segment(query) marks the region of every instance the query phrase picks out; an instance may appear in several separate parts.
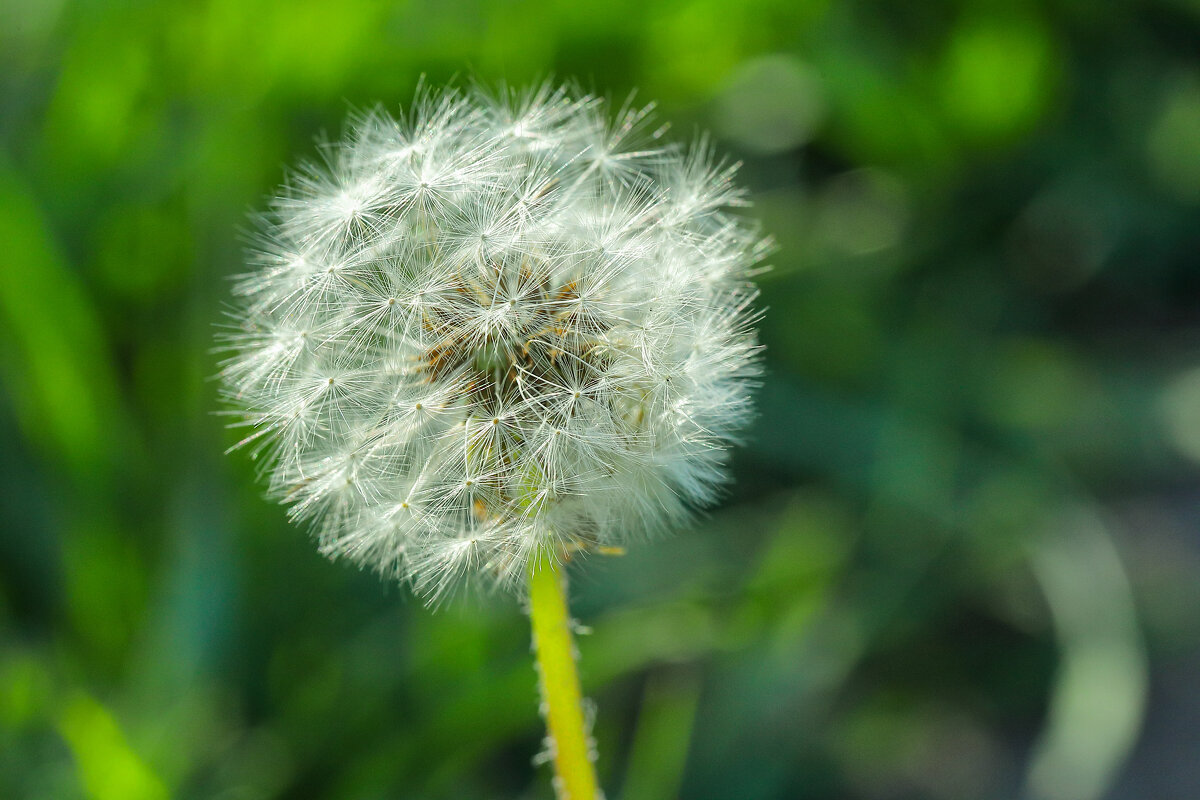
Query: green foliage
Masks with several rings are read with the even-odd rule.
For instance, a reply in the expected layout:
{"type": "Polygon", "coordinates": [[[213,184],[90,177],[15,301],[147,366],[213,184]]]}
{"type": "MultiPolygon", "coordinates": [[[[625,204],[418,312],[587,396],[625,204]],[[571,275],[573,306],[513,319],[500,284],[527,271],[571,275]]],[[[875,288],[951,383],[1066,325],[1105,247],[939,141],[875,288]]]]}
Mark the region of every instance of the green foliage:
{"type": "Polygon", "coordinates": [[[0,755],[0,798],[548,798],[548,783],[529,762],[541,739],[526,622],[513,600],[460,598],[436,614],[370,575],[327,564],[254,485],[254,465],[219,454],[235,440],[216,416],[212,327],[242,260],[237,229],[316,136],[334,137],[348,107],[404,103],[421,77],[521,84],[554,73],[616,98],[656,99],[680,139],[707,128],[739,159],[765,225],[781,245],[763,285],[768,369],[757,426],[735,461],[737,481],[727,502],[693,531],[588,564],[573,583],[575,612],[594,632],[580,639],[585,690],[597,701],[601,780],[613,798],[1036,798],[1069,800],[1200,796],[1195,770],[1200,624],[1197,464],[1200,460],[1200,6],[1180,0],[1027,3],[778,0],[619,2],[173,0],[162,3],[0,0],[0,755]]]}

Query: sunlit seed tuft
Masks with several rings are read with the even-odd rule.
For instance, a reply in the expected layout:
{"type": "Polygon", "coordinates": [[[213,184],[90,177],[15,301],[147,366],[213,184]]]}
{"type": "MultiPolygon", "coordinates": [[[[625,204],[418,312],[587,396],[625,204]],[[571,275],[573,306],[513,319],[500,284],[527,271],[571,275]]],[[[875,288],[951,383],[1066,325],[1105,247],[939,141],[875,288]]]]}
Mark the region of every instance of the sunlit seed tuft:
{"type": "Polygon", "coordinates": [[[724,479],[727,448],[751,413],[749,392],[758,370],[752,273],[770,247],[753,226],[729,210],[746,204],[730,166],[716,161],[707,138],[686,149],[662,143],[649,109],[625,105],[612,118],[603,100],[545,84],[527,92],[423,91],[399,120],[378,109],[355,116],[344,139],[295,172],[262,218],[248,273],[238,278],[232,328],[221,335],[223,394],[249,432],[240,444],[263,463],[272,496],[290,505],[293,519],[313,522],[323,554],[345,558],[410,582],[416,590],[436,599],[458,580],[480,575],[502,585],[515,583],[538,550],[615,552],[628,537],[674,527],[712,499],[724,479]]]}

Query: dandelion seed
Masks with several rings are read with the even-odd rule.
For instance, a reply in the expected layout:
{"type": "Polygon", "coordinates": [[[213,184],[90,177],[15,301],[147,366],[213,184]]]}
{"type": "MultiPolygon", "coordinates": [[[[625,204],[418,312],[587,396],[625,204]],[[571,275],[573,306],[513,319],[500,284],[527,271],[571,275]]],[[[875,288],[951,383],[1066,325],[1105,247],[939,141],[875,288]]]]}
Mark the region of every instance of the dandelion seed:
{"type": "Polygon", "coordinates": [[[725,477],[725,452],[752,411],[748,392],[758,372],[751,275],[767,251],[754,226],[729,210],[745,202],[732,180],[735,166],[714,161],[712,144],[703,137],[690,149],[661,143],[650,109],[625,104],[611,122],[602,100],[545,85],[528,92],[424,91],[401,119],[376,109],[353,119],[345,140],[324,149],[324,163],[302,166],[262,218],[249,273],[238,279],[232,329],[221,336],[224,396],[252,431],[242,442],[267,463],[272,494],[314,525],[323,550],[404,580],[431,597],[440,597],[460,578],[516,586],[536,551],[618,550],[631,538],[677,526],[714,497],[725,477]]]}

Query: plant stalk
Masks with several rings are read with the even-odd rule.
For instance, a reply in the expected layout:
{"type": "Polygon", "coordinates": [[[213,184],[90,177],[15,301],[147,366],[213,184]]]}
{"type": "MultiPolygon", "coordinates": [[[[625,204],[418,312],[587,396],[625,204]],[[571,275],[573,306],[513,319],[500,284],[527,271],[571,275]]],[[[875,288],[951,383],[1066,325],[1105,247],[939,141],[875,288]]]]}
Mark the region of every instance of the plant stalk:
{"type": "Polygon", "coordinates": [[[596,800],[598,792],[593,762],[590,756],[589,738],[584,716],[570,621],[567,608],[565,572],[551,556],[542,556],[531,563],[529,571],[529,603],[534,645],[539,672],[543,706],[556,777],[555,788],[558,800],[596,800]]]}

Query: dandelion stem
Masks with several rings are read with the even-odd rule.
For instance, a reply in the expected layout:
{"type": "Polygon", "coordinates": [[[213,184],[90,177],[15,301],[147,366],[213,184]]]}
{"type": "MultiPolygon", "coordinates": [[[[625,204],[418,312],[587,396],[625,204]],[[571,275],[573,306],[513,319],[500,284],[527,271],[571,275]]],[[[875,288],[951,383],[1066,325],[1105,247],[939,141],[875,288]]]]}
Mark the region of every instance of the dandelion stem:
{"type": "Polygon", "coordinates": [[[589,749],[588,735],[584,718],[575,654],[567,608],[565,575],[553,557],[545,555],[531,562],[529,571],[530,613],[536,656],[540,671],[545,716],[557,779],[555,783],[558,800],[596,800],[597,783],[589,749]]]}

